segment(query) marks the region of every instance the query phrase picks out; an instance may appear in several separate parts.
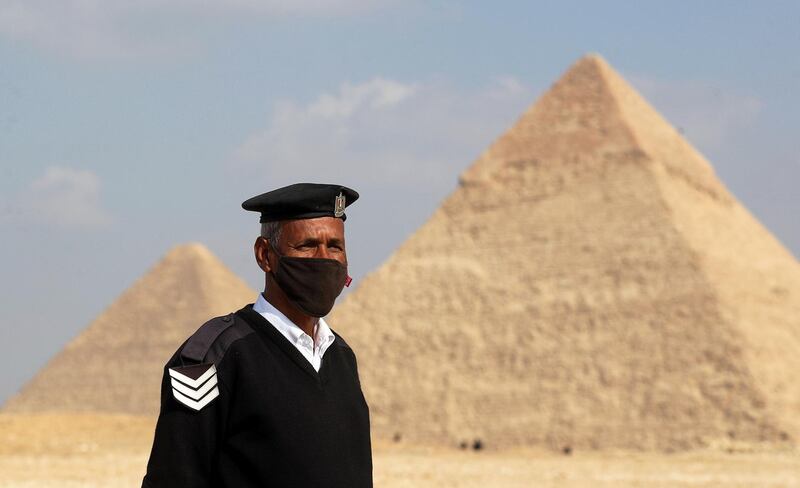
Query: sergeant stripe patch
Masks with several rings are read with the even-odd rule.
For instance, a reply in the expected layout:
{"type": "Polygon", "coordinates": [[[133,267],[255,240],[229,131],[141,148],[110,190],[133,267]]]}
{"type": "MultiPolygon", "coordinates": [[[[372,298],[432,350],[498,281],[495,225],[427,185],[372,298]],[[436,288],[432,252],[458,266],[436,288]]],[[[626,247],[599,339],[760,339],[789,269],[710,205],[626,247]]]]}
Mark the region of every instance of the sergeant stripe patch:
{"type": "Polygon", "coordinates": [[[169,368],[169,372],[173,396],[177,401],[194,410],[199,411],[219,396],[218,382],[215,365],[212,363],[172,368],[169,368]]]}

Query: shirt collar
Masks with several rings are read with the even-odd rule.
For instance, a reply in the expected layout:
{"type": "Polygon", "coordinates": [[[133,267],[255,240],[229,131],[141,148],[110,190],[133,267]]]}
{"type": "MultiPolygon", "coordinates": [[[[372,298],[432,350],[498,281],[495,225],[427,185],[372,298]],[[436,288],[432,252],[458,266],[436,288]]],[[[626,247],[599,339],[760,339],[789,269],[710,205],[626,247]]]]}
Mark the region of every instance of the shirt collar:
{"type": "MultiPolygon", "coordinates": [[[[253,306],[253,310],[257,312],[263,316],[293,344],[298,344],[302,343],[304,337],[309,337],[300,327],[295,324],[279,310],[264,298],[263,294],[259,294],[253,306]]],[[[335,336],[326,322],[323,318],[319,318],[314,330],[316,346],[320,348],[321,355],[335,339],[335,336]]]]}
{"type": "Polygon", "coordinates": [[[320,318],[318,322],[317,327],[315,332],[316,342],[317,346],[320,350],[319,354],[322,355],[325,351],[335,340],[335,336],[328,325],[324,318],[320,318]]]}

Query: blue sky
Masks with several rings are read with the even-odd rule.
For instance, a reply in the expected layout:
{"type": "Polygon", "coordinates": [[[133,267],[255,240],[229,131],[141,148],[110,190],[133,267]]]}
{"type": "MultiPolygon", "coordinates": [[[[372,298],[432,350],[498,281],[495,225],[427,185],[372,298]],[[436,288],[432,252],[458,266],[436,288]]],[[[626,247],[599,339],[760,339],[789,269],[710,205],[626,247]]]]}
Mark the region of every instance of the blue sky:
{"type": "Polygon", "coordinates": [[[361,191],[362,200],[348,212],[349,257],[355,281],[374,268],[424,220],[456,185],[458,174],[581,55],[599,52],[706,155],[725,184],[797,257],[800,253],[799,201],[795,185],[800,179],[800,28],[798,2],[444,2],[333,0],[306,1],[204,0],[0,0],[0,305],[0,340],[7,348],[0,372],[0,402],[24,383],[44,362],[175,244],[201,240],[255,288],[262,281],[249,255],[257,220],[239,209],[242,199],[299,180],[343,182],[361,191]]]}

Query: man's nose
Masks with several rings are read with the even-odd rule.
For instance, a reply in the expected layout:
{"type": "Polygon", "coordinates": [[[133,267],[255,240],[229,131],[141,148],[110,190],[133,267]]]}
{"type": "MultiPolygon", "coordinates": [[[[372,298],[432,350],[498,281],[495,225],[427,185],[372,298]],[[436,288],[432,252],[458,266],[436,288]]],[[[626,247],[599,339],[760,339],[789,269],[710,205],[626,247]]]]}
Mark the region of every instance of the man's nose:
{"type": "Polygon", "coordinates": [[[317,252],[315,253],[315,257],[322,258],[330,259],[331,258],[329,250],[327,246],[323,244],[322,244],[317,247],[317,252]]]}

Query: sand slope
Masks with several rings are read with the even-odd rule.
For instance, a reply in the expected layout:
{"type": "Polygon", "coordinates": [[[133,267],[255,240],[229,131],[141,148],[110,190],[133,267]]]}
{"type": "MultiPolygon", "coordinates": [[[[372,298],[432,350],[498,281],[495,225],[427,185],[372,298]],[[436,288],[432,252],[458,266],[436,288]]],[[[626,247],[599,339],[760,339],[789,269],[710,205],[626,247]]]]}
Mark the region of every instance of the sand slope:
{"type": "MultiPolygon", "coordinates": [[[[726,453],[715,451],[663,456],[650,453],[576,452],[568,456],[527,449],[502,452],[466,451],[378,443],[374,453],[374,476],[376,488],[439,488],[616,487],[791,487],[800,485],[800,457],[794,451],[744,452],[726,453]]],[[[71,414],[19,415],[0,415],[0,486],[11,488],[118,488],[139,486],[143,477],[152,439],[153,418],[124,415],[71,414]]]]}

